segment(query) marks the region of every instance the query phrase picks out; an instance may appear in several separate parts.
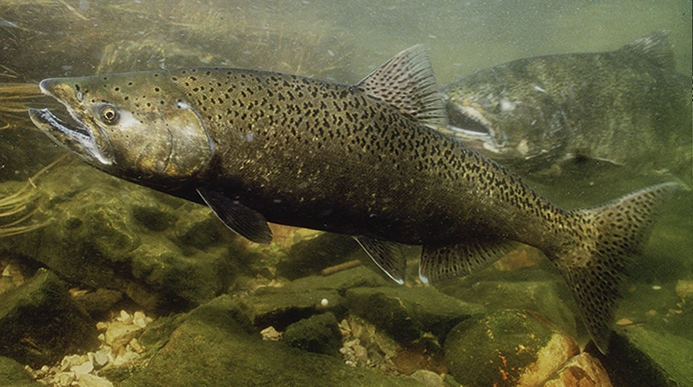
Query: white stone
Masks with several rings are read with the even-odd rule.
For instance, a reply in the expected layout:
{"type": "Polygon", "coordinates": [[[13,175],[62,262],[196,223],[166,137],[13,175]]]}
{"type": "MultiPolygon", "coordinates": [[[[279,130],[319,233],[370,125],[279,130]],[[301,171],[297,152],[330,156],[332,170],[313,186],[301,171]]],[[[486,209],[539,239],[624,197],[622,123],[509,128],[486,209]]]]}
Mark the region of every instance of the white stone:
{"type": "Polygon", "coordinates": [[[353,347],[355,360],[356,359],[360,361],[365,361],[368,357],[368,353],[366,348],[360,345],[357,345],[353,347]]]}
{"type": "Polygon", "coordinates": [[[118,320],[127,325],[129,325],[133,323],[133,316],[132,316],[127,312],[125,310],[121,310],[120,313],[118,320]]]}
{"type": "Polygon", "coordinates": [[[145,328],[148,323],[147,319],[144,313],[140,311],[138,311],[134,313],[133,320],[133,324],[140,327],[145,328]]]}
{"type": "Polygon", "coordinates": [[[443,378],[438,374],[431,371],[425,370],[416,370],[410,377],[422,383],[427,387],[443,387],[445,386],[443,378]]]}
{"type": "Polygon", "coordinates": [[[79,387],[114,387],[113,383],[101,377],[95,375],[89,374],[85,374],[78,377],[79,387]]]}
{"type": "Polygon", "coordinates": [[[80,365],[87,361],[89,357],[80,355],[70,355],[64,357],[61,362],[60,371],[66,371],[72,368],[72,367],[80,365]]]}
{"type": "Polygon", "coordinates": [[[94,354],[94,362],[96,366],[102,367],[108,363],[109,361],[108,353],[104,350],[100,350],[95,353],[94,354]]]}
{"type": "Polygon", "coordinates": [[[114,348],[124,346],[140,334],[143,328],[133,325],[128,325],[121,322],[117,321],[111,324],[105,334],[105,342],[114,348]]]}
{"type": "Polygon", "coordinates": [[[140,354],[144,353],[146,349],[142,346],[136,338],[134,338],[130,341],[129,345],[131,349],[140,354]]]}
{"type": "Polygon", "coordinates": [[[5,277],[12,277],[12,272],[13,268],[12,267],[11,268],[12,264],[8,264],[4,269],[2,273],[2,276],[5,277]]]}
{"type": "Polygon", "coordinates": [[[277,331],[276,330],[273,326],[269,326],[260,332],[262,336],[263,340],[270,341],[277,341],[281,339],[282,337],[282,333],[277,331]]]}
{"type": "Polygon", "coordinates": [[[70,372],[61,372],[57,374],[56,374],[54,378],[54,383],[58,386],[64,387],[69,386],[70,386],[75,379],[75,377],[74,373],[70,372]]]}
{"type": "Polygon", "coordinates": [[[85,362],[85,363],[71,367],[70,370],[75,373],[75,375],[79,378],[80,375],[87,374],[91,373],[94,369],[93,363],[90,361],[85,362]]]}
{"type": "Polygon", "coordinates": [[[140,355],[134,352],[125,352],[123,355],[116,357],[114,361],[113,362],[113,366],[115,367],[119,367],[121,366],[130,364],[140,359],[140,355]]]}

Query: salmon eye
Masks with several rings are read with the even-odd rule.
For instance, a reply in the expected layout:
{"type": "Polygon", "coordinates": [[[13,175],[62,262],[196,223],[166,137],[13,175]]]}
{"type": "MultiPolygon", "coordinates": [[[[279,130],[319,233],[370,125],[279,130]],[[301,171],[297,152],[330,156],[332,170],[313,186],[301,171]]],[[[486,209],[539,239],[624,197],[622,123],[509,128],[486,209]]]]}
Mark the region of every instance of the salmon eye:
{"type": "Polygon", "coordinates": [[[100,108],[99,112],[101,120],[105,123],[109,125],[113,125],[117,123],[119,119],[119,115],[118,111],[114,106],[110,105],[105,105],[100,108]]]}

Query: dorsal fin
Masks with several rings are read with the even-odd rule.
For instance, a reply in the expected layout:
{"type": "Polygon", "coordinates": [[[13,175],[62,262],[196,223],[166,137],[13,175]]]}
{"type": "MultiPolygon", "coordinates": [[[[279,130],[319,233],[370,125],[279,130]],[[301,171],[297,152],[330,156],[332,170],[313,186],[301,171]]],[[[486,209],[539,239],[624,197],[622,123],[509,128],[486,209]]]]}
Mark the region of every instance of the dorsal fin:
{"type": "Polygon", "coordinates": [[[362,80],[357,87],[372,97],[394,106],[404,114],[419,122],[429,125],[446,127],[447,123],[447,116],[444,103],[437,89],[436,81],[430,63],[423,45],[416,45],[399,53],[362,80]]]}
{"type": "Polygon", "coordinates": [[[674,71],[675,67],[675,62],[673,50],[668,40],[669,31],[657,31],[634,41],[621,47],[619,51],[627,52],[639,58],[643,58],[655,66],[668,71],[674,71]]]}

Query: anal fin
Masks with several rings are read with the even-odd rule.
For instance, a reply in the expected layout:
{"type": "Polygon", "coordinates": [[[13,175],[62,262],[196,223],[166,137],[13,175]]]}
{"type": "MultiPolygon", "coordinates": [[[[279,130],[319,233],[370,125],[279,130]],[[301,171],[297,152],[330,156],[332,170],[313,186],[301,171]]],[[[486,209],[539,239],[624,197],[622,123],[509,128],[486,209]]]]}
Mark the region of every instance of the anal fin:
{"type": "Polygon", "coordinates": [[[458,276],[463,276],[484,269],[518,246],[518,242],[506,239],[490,240],[481,239],[445,246],[424,246],[419,269],[419,276],[422,282],[428,283],[458,276]]]}
{"type": "Polygon", "coordinates": [[[355,236],[353,237],[366,252],[376,264],[379,267],[391,278],[400,285],[404,283],[406,268],[406,259],[399,245],[393,242],[387,242],[372,238],[363,236],[355,236]]]}
{"type": "Polygon", "coordinates": [[[263,215],[247,207],[242,204],[227,197],[220,192],[213,189],[205,188],[198,188],[197,191],[205,202],[225,225],[238,234],[252,242],[263,244],[271,243],[272,235],[266,220],[263,215]]]}

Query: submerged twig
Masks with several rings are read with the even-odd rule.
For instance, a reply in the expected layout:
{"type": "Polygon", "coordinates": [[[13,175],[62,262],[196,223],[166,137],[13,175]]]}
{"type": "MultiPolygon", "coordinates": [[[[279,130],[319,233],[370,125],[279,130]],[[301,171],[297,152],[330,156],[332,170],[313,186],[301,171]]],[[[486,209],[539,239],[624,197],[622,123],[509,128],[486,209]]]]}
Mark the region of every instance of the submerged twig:
{"type": "Polygon", "coordinates": [[[324,276],[330,275],[339,272],[355,267],[361,264],[361,260],[354,260],[346,262],[345,262],[341,264],[329,267],[322,270],[321,273],[324,276]]]}

